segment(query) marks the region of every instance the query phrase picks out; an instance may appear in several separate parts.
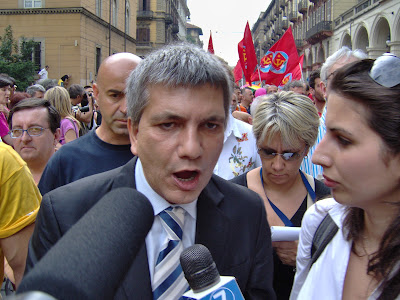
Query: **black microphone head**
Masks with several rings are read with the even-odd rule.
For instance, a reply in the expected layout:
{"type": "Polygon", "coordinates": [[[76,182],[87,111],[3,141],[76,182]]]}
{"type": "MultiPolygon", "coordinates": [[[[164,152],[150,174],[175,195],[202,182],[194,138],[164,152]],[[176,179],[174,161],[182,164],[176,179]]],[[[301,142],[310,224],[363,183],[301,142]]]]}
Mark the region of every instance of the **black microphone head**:
{"type": "Polygon", "coordinates": [[[188,248],[183,251],[180,256],[180,263],[186,279],[188,282],[191,289],[195,292],[200,292],[205,290],[217,284],[220,280],[220,275],[217,269],[210,252],[207,247],[201,244],[196,244],[188,248]]]}
{"type": "Polygon", "coordinates": [[[42,291],[60,300],[79,299],[112,299],[133,262],[137,254],[145,242],[145,238],[153,223],[154,215],[152,206],[147,198],[139,192],[131,188],[116,188],[106,194],[74,225],[63,236],[24,277],[16,293],[32,291],[42,291]]]}

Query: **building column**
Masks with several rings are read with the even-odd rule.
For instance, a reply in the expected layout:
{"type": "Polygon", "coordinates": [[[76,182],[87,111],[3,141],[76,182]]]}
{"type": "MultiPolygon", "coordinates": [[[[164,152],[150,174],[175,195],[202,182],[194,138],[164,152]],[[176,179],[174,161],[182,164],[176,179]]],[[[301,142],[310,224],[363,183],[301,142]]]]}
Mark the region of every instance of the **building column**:
{"type": "Polygon", "coordinates": [[[376,59],[377,58],[388,51],[388,48],[369,47],[366,47],[367,53],[368,53],[368,57],[372,59],[376,59]]]}
{"type": "Polygon", "coordinates": [[[390,52],[394,54],[399,57],[400,57],[400,41],[392,41],[394,42],[389,42],[387,43],[390,48],[390,52]]]}

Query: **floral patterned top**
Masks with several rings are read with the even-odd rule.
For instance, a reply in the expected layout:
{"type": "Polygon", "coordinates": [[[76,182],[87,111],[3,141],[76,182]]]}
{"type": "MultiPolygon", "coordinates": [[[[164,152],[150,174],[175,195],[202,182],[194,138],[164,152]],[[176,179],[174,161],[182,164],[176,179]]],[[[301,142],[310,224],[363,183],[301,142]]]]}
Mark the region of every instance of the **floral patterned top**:
{"type": "Polygon", "coordinates": [[[214,169],[214,173],[227,180],[231,179],[248,171],[257,167],[261,166],[261,160],[257,151],[256,140],[252,131],[252,127],[251,125],[234,118],[230,115],[224,135],[224,143],[223,148],[217,163],[214,169]]]}

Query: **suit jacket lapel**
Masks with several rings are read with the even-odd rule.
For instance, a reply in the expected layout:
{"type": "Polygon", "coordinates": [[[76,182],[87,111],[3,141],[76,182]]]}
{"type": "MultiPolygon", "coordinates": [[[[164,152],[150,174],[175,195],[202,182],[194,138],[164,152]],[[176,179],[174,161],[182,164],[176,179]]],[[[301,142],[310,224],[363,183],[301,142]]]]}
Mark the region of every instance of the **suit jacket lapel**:
{"type": "Polygon", "coordinates": [[[209,249],[217,266],[221,264],[223,260],[223,257],[226,245],[225,241],[229,228],[229,220],[222,211],[219,206],[223,200],[224,196],[219,190],[211,179],[209,183],[200,195],[197,204],[197,211],[196,232],[195,243],[203,244],[205,246],[209,249]]]}
{"type": "MultiPolygon", "coordinates": [[[[153,299],[148,262],[146,245],[144,242],[137,256],[126,275],[124,280],[117,292],[115,299],[153,299]]],[[[135,166],[137,161],[137,157],[135,157],[121,169],[121,171],[114,179],[113,188],[124,187],[131,187],[136,189],[135,178],[135,166]]]]}
{"type": "Polygon", "coordinates": [[[115,299],[151,299],[153,298],[148,265],[147,251],[144,243],[125,277],[124,281],[118,290],[115,296],[115,299]]]}

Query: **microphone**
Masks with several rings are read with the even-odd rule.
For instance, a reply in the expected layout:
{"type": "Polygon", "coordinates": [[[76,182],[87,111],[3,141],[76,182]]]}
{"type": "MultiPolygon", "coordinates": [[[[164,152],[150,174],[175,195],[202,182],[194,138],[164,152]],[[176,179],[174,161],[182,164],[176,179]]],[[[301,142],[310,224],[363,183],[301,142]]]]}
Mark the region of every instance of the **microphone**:
{"type": "Polygon", "coordinates": [[[183,299],[204,300],[220,299],[233,300],[245,300],[234,277],[230,276],[220,276],[209,250],[204,245],[196,244],[182,251],[180,257],[180,261],[182,269],[191,289],[183,295],[183,299]]]}
{"type": "Polygon", "coordinates": [[[59,299],[112,299],[144,243],[147,234],[151,228],[154,218],[154,212],[151,204],[143,194],[131,188],[118,188],[111,191],[104,196],[58,241],[23,279],[16,293],[32,291],[41,291],[59,299]]]}

